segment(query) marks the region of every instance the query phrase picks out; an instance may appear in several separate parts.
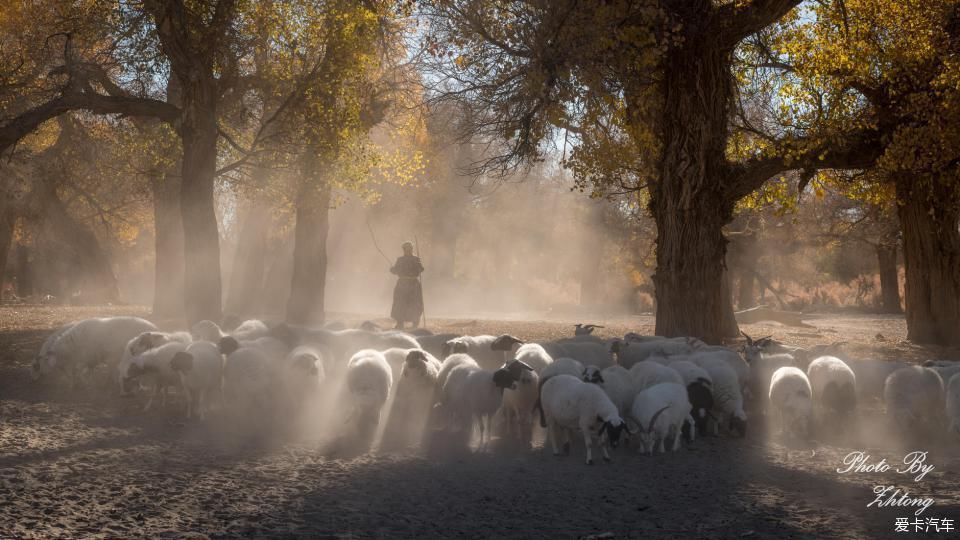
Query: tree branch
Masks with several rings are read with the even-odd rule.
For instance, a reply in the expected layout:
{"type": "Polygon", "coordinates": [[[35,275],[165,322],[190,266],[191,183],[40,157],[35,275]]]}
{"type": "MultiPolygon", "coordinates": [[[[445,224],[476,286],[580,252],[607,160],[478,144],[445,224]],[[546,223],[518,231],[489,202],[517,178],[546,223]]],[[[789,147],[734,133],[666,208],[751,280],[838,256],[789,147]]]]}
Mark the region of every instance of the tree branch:
{"type": "Polygon", "coordinates": [[[784,17],[788,12],[801,3],[801,0],[752,0],[746,3],[740,2],[730,2],[717,9],[716,25],[718,26],[721,46],[725,48],[732,49],[745,38],[760,31],[784,17]]]}

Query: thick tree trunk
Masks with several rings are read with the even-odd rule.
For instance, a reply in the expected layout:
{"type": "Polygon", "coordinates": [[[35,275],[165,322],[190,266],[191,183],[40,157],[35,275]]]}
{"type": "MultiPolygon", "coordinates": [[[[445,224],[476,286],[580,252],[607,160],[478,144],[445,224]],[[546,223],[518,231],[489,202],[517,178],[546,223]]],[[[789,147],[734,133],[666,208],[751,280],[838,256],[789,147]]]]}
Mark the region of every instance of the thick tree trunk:
{"type": "Polygon", "coordinates": [[[287,306],[287,321],[293,324],[308,325],[324,323],[324,299],[327,264],[326,246],[329,228],[330,187],[325,185],[319,188],[319,192],[303,193],[297,201],[293,266],[290,295],[287,306]]]}
{"type": "Polygon", "coordinates": [[[216,86],[215,81],[183,81],[183,121],[180,130],[183,150],[182,179],[180,194],[180,204],[184,234],[184,274],[185,314],[190,324],[206,319],[220,322],[222,315],[222,298],[218,223],[214,203],[214,184],[216,173],[217,143],[216,86]]]}
{"type": "Polygon", "coordinates": [[[951,189],[935,179],[910,177],[897,179],[898,210],[903,236],[903,248],[906,279],[905,298],[908,339],[915,342],[945,345],[960,345],[960,233],[957,228],[960,223],[960,211],[951,189]]]}
{"type": "Polygon", "coordinates": [[[252,203],[244,214],[243,225],[240,230],[237,248],[230,278],[225,310],[227,314],[245,318],[256,314],[260,309],[261,294],[263,290],[265,272],[267,237],[271,220],[270,208],[262,204],[252,203]]]}
{"type": "Polygon", "coordinates": [[[725,150],[728,104],[732,94],[732,86],[729,70],[729,54],[711,42],[712,36],[704,36],[692,29],[683,44],[667,53],[662,85],[663,103],[660,115],[663,145],[658,180],[653,187],[650,207],[657,224],[657,269],[654,279],[657,297],[656,334],[666,336],[695,336],[714,344],[736,332],[736,324],[729,321],[730,297],[724,285],[726,241],[721,230],[732,219],[733,202],[724,191],[722,178],[726,173],[725,150]]]}
{"type": "Polygon", "coordinates": [[[898,273],[897,270],[897,245],[877,244],[876,249],[879,269],[881,296],[881,308],[884,313],[901,313],[898,273]]]}
{"type": "Polygon", "coordinates": [[[181,318],[184,312],[184,244],[183,225],[179,203],[180,179],[178,174],[165,174],[163,178],[156,181],[152,184],[153,191],[155,238],[155,285],[153,305],[153,315],[166,318],[181,318]]]}

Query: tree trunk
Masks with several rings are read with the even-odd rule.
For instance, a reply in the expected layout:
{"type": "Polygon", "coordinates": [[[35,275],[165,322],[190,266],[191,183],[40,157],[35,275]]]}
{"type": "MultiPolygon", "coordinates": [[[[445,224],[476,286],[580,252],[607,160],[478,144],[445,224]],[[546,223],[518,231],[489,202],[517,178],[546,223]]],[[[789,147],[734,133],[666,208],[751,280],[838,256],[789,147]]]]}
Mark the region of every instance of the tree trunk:
{"type": "Polygon", "coordinates": [[[262,204],[252,203],[244,216],[243,225],[240,231],[236,253],[229,283],[225,312],[242,318],[254,315],[260,310],[260,302],[264,284],[267,237],[271,220],[270,208],[262,204]]]}
{"type": "Polygon", "coordinates": [[[960,233],[958,227],[960,212],[951,189],[936,178],[901,177],[897,181],[898,210],[903,236],[904,263],[906,276],[905,293],[906,317],[909,340],[918,343],[946,345],[960,345],[960,233]]]}
{"type": "MultiPolygon", "coordinates": [[[[94,232],[90,228],[74,219],[58,196],[55,187],[45,187],[42,195],[40,218],[55,239],[58,249],[71,255],[69,259],[75,267],[71,269],[71,288],[79,288],[84,302],[116,302],[119,298],[117,279],[113,271],[109,254],[103,249],[94,232]]],[[[72,293],[77,291],[63,291],[67,293],[72,293]]]]}
{"type": "Polygon", "coordinates": [[[218,134],[216,108],[216,82],[202,78],[196,81],[182,81],[183,120],[180,131],[182,139],[183,155],[180,204],[184,234],[184,274],[185,314],[189,324],[206,319],[220,322],[222,315],[222,301],[219,234],[214,199],[218,134]]]}
{"type": "Polygon", "coordinates": [[[12,243],[16,219],[14,214],[11,209],[7,208],[4,202],[0,200],[0,300],[2,300],[4,279],[9,254],[12,243]]]}
{"type": "Polygon", "coordinates": [[[183,224],[179,205],[180,177],[176,174],[166,173],[152,184],[153,193],[155,232],[155,286],[152,315],[165,318],[179,318],[183,316],[184,310],[184,245],[183,224]]]}
{"type": "Polygon", "coordinates": [[[660,114],[662,148],[658,179],[653,186],[650,207],[657,224],[657,268],[654,280],[657,295],[656,334],[666,336],[696,336],[710,343],[718,343],[736,331],[736,322],[730,323],[727,312],[731,300],[724,287],[726,241],[721,230],[731,220],[734,201],[724,192],[722,178],[726,172],[725,151],[728,105],[732,95],[729,54],[711,42],[712,36],[704,36],[695,28],[690,30],[683,43],[667,52],[661,91],[664,99],[660,114]]]}
{"type": "Polygon", "coordinates": [[[330,189],[328,185],[322,185],[317,193],[303,192],[297,201],[293,266],[290,295],[287,306],[287,323],[306,325],[322,324],[324,320],[324,299],[327,264],[326,246],[329,228],[330,189]]]}
{"type": "Polygon", "coordinates": [[[897,245],[893,244],[889,245],[877,244],[876,249],[878,259],[881,294],[881,308],[884,313],[901,313],[898,273],[897,270],[897,245]]]}

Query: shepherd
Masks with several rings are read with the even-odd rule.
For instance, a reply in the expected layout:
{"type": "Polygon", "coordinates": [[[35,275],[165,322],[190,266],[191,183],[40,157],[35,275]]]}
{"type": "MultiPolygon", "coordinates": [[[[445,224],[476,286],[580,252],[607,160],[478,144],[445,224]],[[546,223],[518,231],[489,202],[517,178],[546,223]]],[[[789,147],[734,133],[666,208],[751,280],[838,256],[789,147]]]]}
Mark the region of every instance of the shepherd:
{"type": "Polygon", "coordinates": [[[413,254],[414,245],[410,242],[404,242],[402,246],[403,254],[391,268],[390,272],[398,276],[398,280],[394,292],[391,316],[396,322],[396,329],[403,329],[405,322],[411,322],[414,329],[418,327],[424,308],[421,283],[419,277],[424,270],[419,257],[413,254]]]}

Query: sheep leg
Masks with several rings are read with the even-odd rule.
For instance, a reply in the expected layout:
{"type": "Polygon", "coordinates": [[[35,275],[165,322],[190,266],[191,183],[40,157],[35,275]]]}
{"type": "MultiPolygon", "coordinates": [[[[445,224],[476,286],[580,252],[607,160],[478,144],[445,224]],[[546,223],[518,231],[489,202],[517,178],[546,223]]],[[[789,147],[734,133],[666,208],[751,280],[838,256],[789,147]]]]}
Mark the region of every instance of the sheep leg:
{"type": "Polygon", "coordinates": [[[558,427],[555,422],[551,419],[548,423],[547,432],[552,445],[553,455],[558,456],[561,454],[557,442],[557,431],[558,427]]]}
{"type": "Polygon", "coordinates": [[[659,453],[665,453],[664,442],[666,438],[666,436],[659,436],[658,439],[657,448],[659,453]]]}
{"type": "Polygon", "coordinates": [[[592,452],[592,438],[590,434],[589,429],[582,429],[583,433],[586,450],[586,465],[593,465],[592,452]]]}
{"type": "Polygon", "coordinates": [[[611,460],[608,449],[607,444],[601,442],[600,446],[602,453],[602,454],[604,461],[609,463],[611,460]]]}
{"type": "Polygon", "coordinates": [[[695,421],[691,415],[688,415],[687,422],[690,427],[690,442],[695,441],[696,433],[696,425],[695,421]]]}
{"type": "Polygon", "coordinates": [[[159,392],[159,385],[154,384],[152,392],[150,392],[150,396],[143,410],[145,413],[151,409],[154,399],[159,392]]]}
{"type": "Polygon", "coordinates": [[[684,420],[675,430],[675,434],[672,442],[672,446],[671,450],[675,452],[679,449],[680,445],[680,440],[682,432],[682,427],[685,422],[684,420]]]}

